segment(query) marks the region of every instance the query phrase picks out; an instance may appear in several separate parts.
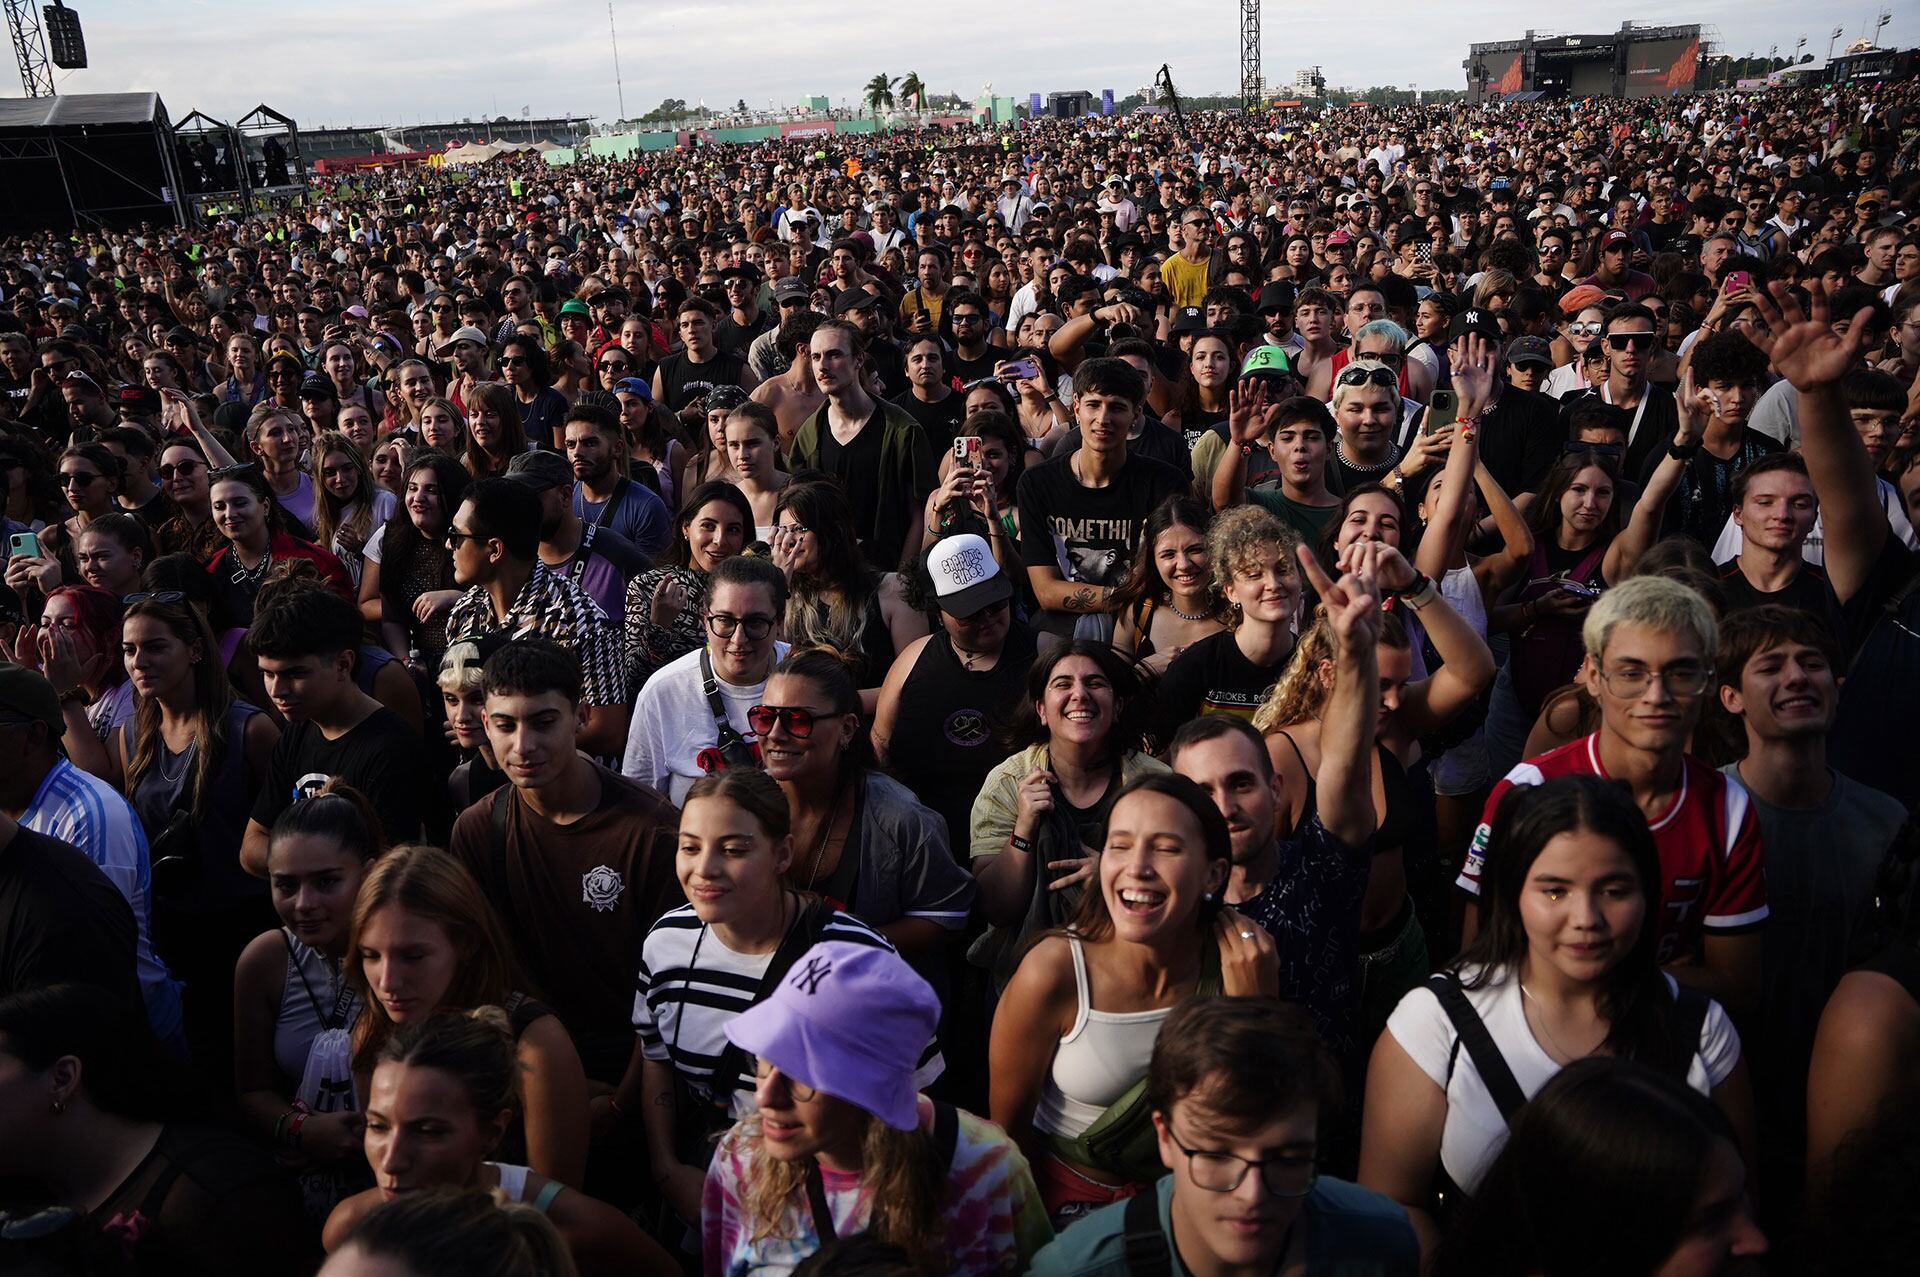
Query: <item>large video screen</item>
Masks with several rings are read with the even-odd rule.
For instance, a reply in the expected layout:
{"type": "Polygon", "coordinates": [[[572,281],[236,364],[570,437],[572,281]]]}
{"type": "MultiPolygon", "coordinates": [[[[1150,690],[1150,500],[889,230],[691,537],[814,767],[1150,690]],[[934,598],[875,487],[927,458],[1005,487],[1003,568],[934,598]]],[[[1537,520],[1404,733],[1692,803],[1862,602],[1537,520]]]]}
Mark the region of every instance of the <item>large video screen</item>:
{"type": "Polygon", "coordinates": [[[1626,91],[1629,96],[1660,96],[1693,91],[1699,59],[1699,40],[1695,38],[1636,43],[1629,46],[1626,91]]]}
{"type": "Polygon", "coordinates": [[[1488,96],[1503,96],[1521,92],[1524,88],[1524,57],[1521,51],[1488,54],[1484,57],[1483,63],[1490,77],[1487,83],[1488,96]]]}

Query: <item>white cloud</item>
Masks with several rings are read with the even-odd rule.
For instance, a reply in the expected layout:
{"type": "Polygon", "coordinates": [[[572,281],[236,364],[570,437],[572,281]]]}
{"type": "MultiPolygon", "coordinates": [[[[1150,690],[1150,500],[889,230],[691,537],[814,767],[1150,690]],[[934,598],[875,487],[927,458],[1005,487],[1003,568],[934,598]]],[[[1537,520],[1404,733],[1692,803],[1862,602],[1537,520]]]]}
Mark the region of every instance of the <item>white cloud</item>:
{"type": "MultiPolygon", "coordinates": [[[[311,126],[510,116],[617,113],[605,0],[78,0],[92,67],[58,74],[63,92],[156,90],[177,119],[196,107],[229,120],[263,101],[311,126]]],[[[990,0],[937,6],[852,6],[758,0],[615,0],[626,110],[638,115],[670,96],[726,108],[742,97],[755,108],[824,93],[836,103],[855,99],[871,74],[919,72],[933,91],[974,96],[985,82],[1012,96],[1069,88],[1130,92],[1167,63],[1184,92],[1232,92],[1238,84],[1238,6],[1235,0],[990,0]]],[[[1318,63],[1331,84],[1460,87],[1470,41],[1519,37],[1527,28],[1596,34],[1648,16],[1646,4],[1620,0],[1589,4],[1478,0],[1474,5],[1378,0],[1320,8],[1267,4],[1262,62],[1269,83],[1287,83],[1298,66],[1318,63]]],[[[1803,33],[1810,52],[1823,53],[1834,18],[1787,0],[1704,0],[1663,17],[1718,25],[1724,46],[1736,55],[1778,44],[1784,56],[1803,33]]],[[[1920,34],[1909,9],[1885,31],[1888,43],[1911,44],[1920,34]]],[[[1850,20],[1843,43],[1861,33],[1850,20]]]]}

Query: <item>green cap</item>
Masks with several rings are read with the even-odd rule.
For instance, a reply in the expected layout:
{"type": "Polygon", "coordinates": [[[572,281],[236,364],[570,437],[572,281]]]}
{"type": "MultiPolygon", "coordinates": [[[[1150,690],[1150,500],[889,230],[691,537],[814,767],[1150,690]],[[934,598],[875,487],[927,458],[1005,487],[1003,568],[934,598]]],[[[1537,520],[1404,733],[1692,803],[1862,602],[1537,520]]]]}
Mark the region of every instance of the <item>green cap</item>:
{"type": "Polygon", "coordinates": [[[1287,351],[1278,346],[1264,343],[1255,347],[1248,353],[1239,374],[1241,378],[1260,376],[1295,376],[1295,371],[1287,351]]]}
{"type": "Polygon", "coordinates": [[[590,311],[584,302],[576,298],[567,301],[562,304],[558,312],[560,316],[576,315],[587,319],[591,318],[590,311]]]}

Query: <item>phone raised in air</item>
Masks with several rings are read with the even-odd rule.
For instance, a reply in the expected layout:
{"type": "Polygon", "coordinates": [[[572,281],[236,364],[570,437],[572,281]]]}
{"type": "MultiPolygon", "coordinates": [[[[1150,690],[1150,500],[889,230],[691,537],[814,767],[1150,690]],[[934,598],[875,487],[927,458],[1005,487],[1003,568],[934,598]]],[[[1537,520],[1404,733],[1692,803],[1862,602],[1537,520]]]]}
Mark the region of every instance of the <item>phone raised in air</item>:
{"type": "Polygon", "coordinates": [[[979,436],[961,436],[954,438],[953,449],[954,465],[975,468],[979,466],[983,448],[983,438],[979,436]]]}
{"type": "Polygon", "coordinates": [[[1456,423],[1458,402],[1456,393],[1446,389],[1436,389],[1431,395],[1421,432],[1429,436],[1456,423]]]}
{"type": "Polygon", "coordinates": [[[30,531],[10,535],[9,557],[27,557],[38,558],[43,557],[41,547],[37,533],[30,531]]]}

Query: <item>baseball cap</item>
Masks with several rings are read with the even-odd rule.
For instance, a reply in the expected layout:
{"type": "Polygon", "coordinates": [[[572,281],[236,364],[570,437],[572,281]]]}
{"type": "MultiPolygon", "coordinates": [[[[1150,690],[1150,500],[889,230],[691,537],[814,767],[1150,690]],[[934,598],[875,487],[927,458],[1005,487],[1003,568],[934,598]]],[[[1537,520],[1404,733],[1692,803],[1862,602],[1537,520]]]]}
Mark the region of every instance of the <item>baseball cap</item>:
{"type": "Polygon", "coordinates": [[[835,298],[833,305],[833,314],[838,316],[878,305],[880,299],[877,295],[862,288],[842,290],[835,298]]]}
{"type": "Polygon", "coordinates": [[[1554,364],[1549,343],[1544,338],[1528,336],[1516,340],[1508,350],[1506,356],[1508,363],[1514,366],[1535,365],[1545,368],[1552,368],[1554,364]]]}
{"type": "Polygon", "coordinates": [[[941,611],[956,617],[970,617],[987,607],[1006,601],[1012,594],[1011,582],[1000,568],[986,539],[974,533],[960,533],[942,538],[926,554],[926,569],[934,585],[935,601],[941,611]]]}
{"type": "Polygon", "coordinates": [[[1570,317],[1577,315],[1580,310],[1599,303],[1606,297],[1605,291],[1596,285],[1587,284],[1576,286],[1560,299],[1560,305],[1563,315],[1570,317]]]}
{"type": "Polygon", "coordinates": [[[435,353],[440,354],[449,351],[457,344],[464,341],[476,343],[484,348],[489,344],[487,336],[481,329],[471,326],[463,326],[456,329],[452,335],[436,347],[435,353]]]}
{"type": "Polygon", "coordinates": [[[300,398],[336,398],[337,393],[329,377],[319,372],[309,372],[302,379],[299,391],[300,398]]]}
{"type": "Polygon", "coordinates": [[[941,1006],[932,988],[894,950],[827,940],[805,952],[767,999],[732,1018],[723,1028],[728,1040],[796,1081],[864,1110],[895,1130],[912,1131],[919,1127],[915,1065],[938,1023],[941,1006]]]}
{"type": "Polygon", "coordinates": [[[0,662],[0,714],[31,722],[44,722],[55,737],[64,736],[66,726],[58,695],[50,682],[40,672],[12,662],[0,662]]]}
{"type": "Polygon", "coordinates": [[[1325,247],[1330,248],[1351,244],[1353,238],[1349,233],[1343,230],[1337,230],[1328,235],[1325,247]]]}
{"type": "Polygon", "coordinates": [[[651,403],[652,397],[650,384],[646,379],[638,377],[625,377],[616,382],[613,388],[615,394],[631,394],[651,403]]]}
{"type": "Polygon", "coordinates": [[[804,280],[797,276],[784,276],[772,285],[771,292],[776,301],[806,300],[810,296],[810,288],[804,280]]]}
{"type": "Polygon", "coordinates": [[[1291,360],[1287,352],[1281,347],[1263,343],[1251,349],[1243,363],[1239,376],[1243,379],[1258,377],[1291,377],[1295,375],[1291,360]]]}
{"type": "Polygon", "coordinates": [[[1179,307],[1175,313],[1170,330],[1173,334],[1204,331],[1207,327],[1204,310],[1198,306],[1179,307]]]}
{"type": "Polygon", "coordinates": [[[160,397],[157,391],[143,385],[126,384],[116,388],[115,395],[116,406],[123,408],[153,411],[160,407],[160,397]]]}
{"type": "Polygon", "coordinates": [[[1454,316],[1451,322],[1449,333],[1449,343],[1468,335],[1477,335],[1496,343],[1504,339],[1499,324],[1490,311],[1478,308],[1469,308],[1454,316]]]}
{"type": "Polygon", "coordinates": [[[1631,238],[1625,231],[1616,229],[1605,232],[1600,239],[1598,250],[1604,252],[1616,247],[1625,246],[1631,248],[1631,238]]]}
{"type": "Polygon", "coordinates": [[[558,454],[542,449],[517,454],[509,461],[506,476],[538,492],[573,483],[572,466],[558,454]]]}
{"type": "Polygon", "coordinates": [[[559,309],[559,316],[576,316],[586,319],[590,319],[590,313],[585,303],[575,297],[564,302],[559,309]]]}

